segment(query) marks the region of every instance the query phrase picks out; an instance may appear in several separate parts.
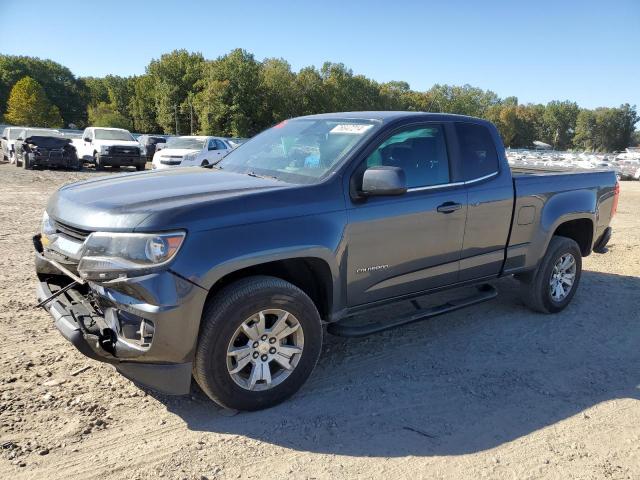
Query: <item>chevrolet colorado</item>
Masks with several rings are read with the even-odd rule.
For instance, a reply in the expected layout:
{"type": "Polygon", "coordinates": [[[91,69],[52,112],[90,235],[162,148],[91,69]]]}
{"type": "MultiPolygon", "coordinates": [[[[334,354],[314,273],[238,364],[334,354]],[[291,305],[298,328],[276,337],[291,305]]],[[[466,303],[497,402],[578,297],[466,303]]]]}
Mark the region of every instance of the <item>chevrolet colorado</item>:
{"type": "Polygon", "coordinates": [[[34,236],[39,303],[51,313],[59,332],[86,356],[112,364],[126,377],[164,393],[187,394],[192,376],[208,396],[223,406],[246,410],[261,409],[282,401],[297,391],[309,376],[320,355],[324,322],[331,334],[361,336],[494,298],[497,292],[487,281],[515,274],[523,284],[526,303],[538,312],[557,313],[569,304],[579,285],[582,257],[606,250],[619,192],[614,171],[567,172],[521,171],[510,170],[499,135],[492,123],[466,116],[405,112],[358,112],[314,115],[281,122],[252,139],[209,168],[196,167],[104,177],[65,186],[51,197],[43,217],[41,234],[34,236]],[[381,305],[410,299],[417,310],[407,316],[367,324],[368,312],[381,305]],[[470,296],[425,309],[415,299],[428,293],[469,285],[470,296]]]}

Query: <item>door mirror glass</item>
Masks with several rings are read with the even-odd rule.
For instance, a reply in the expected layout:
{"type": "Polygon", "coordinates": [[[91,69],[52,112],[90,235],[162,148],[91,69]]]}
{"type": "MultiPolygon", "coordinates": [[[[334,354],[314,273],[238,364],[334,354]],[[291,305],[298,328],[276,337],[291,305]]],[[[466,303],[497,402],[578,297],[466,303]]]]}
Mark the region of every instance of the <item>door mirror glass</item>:
{"type": "Polygon", "coordinates": [[[91,141],[92,140],[88,137],[84,137],[83,140],[86,142],[90,143],[91,141]]]}
{"type": "Polygon", "coordinates": [[[364,172],[362,184],[362,193],[366,196],[386,196],[401,195],[407,192],[407,187],[406,176],[403,169],[399,167],[387,166],[375,166],[369,168],[364,172]]]}

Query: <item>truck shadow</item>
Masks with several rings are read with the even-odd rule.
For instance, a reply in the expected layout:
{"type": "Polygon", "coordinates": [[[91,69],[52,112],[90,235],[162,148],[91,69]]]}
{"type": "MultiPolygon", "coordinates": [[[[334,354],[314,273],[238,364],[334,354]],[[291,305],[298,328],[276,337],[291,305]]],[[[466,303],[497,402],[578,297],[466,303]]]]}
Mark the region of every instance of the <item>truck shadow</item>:
{"type": "Polygon", "coordinates": [[[557,316],[531,313],[519,300],[519,283],[511,278],[496,283],[500,294],[497,300],[451,314],[362,339],[345,339],[327,336],[323,354],[312,377],[299,393],[287,402],[265,411],[224,415],[195,386],[191,398],[157,397],[192,430],[240,435],[296,450],[355,456],[457,455],[487,450],[575,416],[582,422],[590,422],[589,408],[608,400],[624,398],[640,399],[640,315],[636,303],[640,289],[640,278],[585,271],[580,288],[571,306],[557,316]]]}

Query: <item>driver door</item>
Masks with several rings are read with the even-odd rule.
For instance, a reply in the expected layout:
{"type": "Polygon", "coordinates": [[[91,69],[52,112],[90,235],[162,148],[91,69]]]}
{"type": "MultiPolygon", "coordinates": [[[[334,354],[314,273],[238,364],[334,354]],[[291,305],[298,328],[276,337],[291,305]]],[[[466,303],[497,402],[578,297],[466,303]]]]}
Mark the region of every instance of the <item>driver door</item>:
{"type": "Polygon", "coordinates": [[[464,186],[451,181],[444,124],[427,123],[405,127],[395,131],[381,143],[365,161],[367,166],[386,165],[400,167],[405,171],[408,191],[400,196],[370,197],[363,201],[353,201],[348,208],[348,251],[347,294],[349,306],[356,306],[444,286],[458,281],[459,267],[467,210],[467,196],[464,186]]]}

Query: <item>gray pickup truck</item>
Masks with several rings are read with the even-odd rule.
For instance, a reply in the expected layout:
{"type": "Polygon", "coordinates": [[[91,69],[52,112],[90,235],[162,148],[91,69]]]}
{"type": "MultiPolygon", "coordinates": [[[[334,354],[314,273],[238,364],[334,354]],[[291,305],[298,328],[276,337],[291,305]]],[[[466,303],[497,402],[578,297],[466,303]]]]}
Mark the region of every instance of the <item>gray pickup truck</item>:
{"type": "Polygon", "coordinates": [[[51,197],[43,217],[41,234],[34,236],[39,302],[53,316],[57,330],[85,355],[111,364],[133,381],[165,393],[187,394],[193,377],[208,396],[223,406],[249,411],[280,403],[299,389],[311,373],[320,355],[324,323],[329,333],[348,336],[365,335],[488,300],[497,294],[490,280],[514,274],[522,282],[526,303],[538,312],[555,313],[565,309],[575,293],[581,276],[581,257],[606,251],[620,188],[612,171],[569,172],[519,171],[510,168],[497,130],[490,122],[464,116],[407,112],[359,112],[315,115],[284,121],[248,141],[214,166],[108,176],[64,186],[51,197]],[[436,291],[467,286],[464,296],[426,309],[417,298],[436,291]],[[370,322],[372,309],[396,301],[415,306],[409,314],[370,322]]]}

